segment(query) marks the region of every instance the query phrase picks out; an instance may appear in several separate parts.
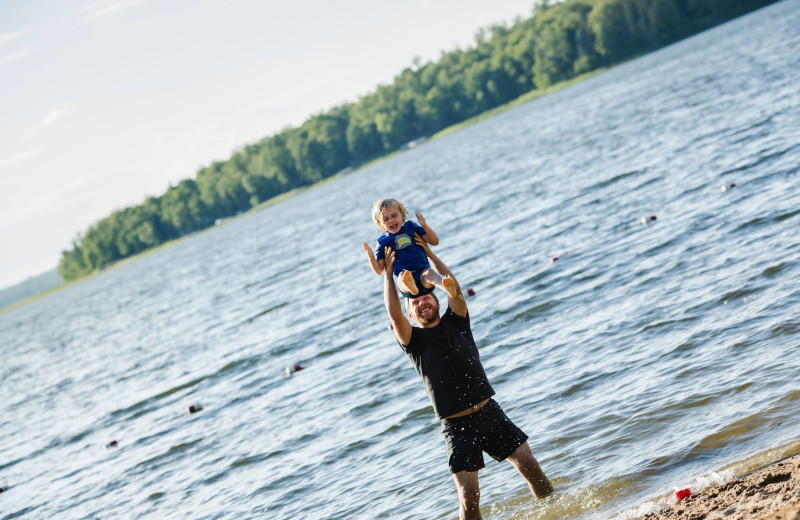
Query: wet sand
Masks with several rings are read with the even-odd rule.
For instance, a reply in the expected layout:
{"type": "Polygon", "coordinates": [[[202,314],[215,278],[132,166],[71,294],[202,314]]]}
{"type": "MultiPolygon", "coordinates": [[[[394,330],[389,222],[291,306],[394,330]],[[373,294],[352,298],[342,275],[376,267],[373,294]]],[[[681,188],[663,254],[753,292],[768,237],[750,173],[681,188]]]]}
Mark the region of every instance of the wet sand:
{"type": "Polygon", "coordinates": [[[694,520],[738,519],[759,520],[800,520],[800,455],[795,455],[732,481],[703,490],[658,512],[647,514],[643,518],[649,520],[671,520],[675,519],[694,520]]]}

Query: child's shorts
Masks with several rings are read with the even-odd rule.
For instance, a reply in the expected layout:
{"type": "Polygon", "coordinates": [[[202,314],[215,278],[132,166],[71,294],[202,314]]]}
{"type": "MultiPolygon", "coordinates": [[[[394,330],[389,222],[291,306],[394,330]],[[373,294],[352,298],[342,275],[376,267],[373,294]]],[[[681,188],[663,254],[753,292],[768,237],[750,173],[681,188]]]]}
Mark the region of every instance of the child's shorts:
{"type": "Polygon", "coordinates": [[[425,288],[422,284],[420,278],[423,271],[408,271],[411,272],[418,290],[418,294],[414,295],[404,292],[400,290],[401,295],[406,298],[413,299],[419,296],[429,294],[433,292],[435,287],[425,288]]]}

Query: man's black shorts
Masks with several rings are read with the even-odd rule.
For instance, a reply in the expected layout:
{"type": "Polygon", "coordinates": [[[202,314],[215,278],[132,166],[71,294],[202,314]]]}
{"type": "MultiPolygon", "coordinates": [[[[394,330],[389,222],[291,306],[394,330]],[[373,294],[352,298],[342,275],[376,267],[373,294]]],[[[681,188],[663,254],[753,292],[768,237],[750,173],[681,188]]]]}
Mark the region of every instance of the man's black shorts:
{"type": "Polygon", "coordinates": [[[498,404],[491,398],[481,409],[474,413],[461,417],[442,420],[442,431],[446,442],[450,473],[456,473],[463,470],[470,471],[477,471],[485,466],[482,451],[486,452],[496,460],[501,461],[505,459],[527,440],[528,436],[509,419],[498,404]]]}

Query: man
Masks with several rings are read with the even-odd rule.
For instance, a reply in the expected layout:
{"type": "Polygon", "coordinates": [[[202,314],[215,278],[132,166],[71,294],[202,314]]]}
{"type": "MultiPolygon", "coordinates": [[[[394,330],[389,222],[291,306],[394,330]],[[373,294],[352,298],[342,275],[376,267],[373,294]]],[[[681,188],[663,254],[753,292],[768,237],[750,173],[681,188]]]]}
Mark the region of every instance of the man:
{"type": "MultiPolygon", "coordinates": [[[[480,520],[478,470],[484,467],[482,451],[486,451],[496,460],[508,460],[526,480],[534,496],[539,498],[552,493],[553,487],[532,454],[527,441],[527,435],[508,419],[498,404],[491,398],[494,393],[481,364],[471,330],[467,306],[460,287],[456,280],[456,297],[448,297],[448,308],[441,318],[438,299],[433,293],[405,300],[408,315],[419,327],[413,327],[403,314],[393,275],[394,253],[390,248],[385,248],[384,301],[397,340],[419,373],[436,414],[442,422],[442,429],[446,441],[450,471],[453,475],[459,496],[461,520],[480,520]]],[[[426,242],[418,239],[418,243],[425,249],[433,267],[442,276],[456,278],[443,262],[431,251],[426,242]]]]}

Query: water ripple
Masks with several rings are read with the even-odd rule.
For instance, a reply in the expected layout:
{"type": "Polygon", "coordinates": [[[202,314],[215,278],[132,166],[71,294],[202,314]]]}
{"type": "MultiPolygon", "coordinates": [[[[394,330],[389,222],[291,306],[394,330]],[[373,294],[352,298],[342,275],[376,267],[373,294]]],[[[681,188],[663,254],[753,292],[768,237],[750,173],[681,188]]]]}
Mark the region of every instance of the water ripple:
{"type": "Polygon", "coordinates": [[[443,239],[437,251],[475,295],[467,300],[482,359],[503,408],[530,436],[531,447],[558,487],[554,497],[534,502],[509,465],[491,464],[481,473],[485,512],[498,519],[601,518],[648,501],[670,487],[719,468],[791,449],[800,423],[797,383],[800,250],[793,232],[797,218],[798,110],[800,8],[789,0],[628,63],[558,93],[527,104],[234,221],[0,315],[1,374],[6,397],[0,404],[0,472],[4,518],[439,518],[454,518],[456,500],[438,425],[415,372],[387,328],[381,281],[367,266],[359,243],[376,239],[368,208],[373,200],[392,194],[423,213],[443,239]],[[326,228],[338,230],[342,247],[319,249],[326,228]],[[310,215],[307,208],[336,208],[322,217],[310,215]],[[298,363],[304,369],[286,376],[285,369],[298,363]],[[188,415],[191,403],[204,408],[188,415]]]}

